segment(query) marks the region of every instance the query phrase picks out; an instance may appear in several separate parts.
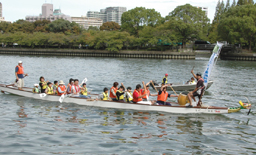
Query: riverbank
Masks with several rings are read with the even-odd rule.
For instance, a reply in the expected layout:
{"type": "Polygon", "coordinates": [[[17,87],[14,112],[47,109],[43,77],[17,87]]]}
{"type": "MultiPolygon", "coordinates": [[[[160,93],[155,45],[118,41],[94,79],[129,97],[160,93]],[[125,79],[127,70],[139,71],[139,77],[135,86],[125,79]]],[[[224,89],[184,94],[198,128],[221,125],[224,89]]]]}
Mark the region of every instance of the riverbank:
{"type": "Polygon", "coordinates": [[[221,53],[220,56],[221,60],[228,60],[243,61],[256,61],[256,53],[221,53]]]}
{"type": "Polygon", "coordinates": [[[74,49],[33,49],[13,48],[1,48],[0,50],[0,54],[19,55],[28,55],[49,56],[64,56],[85,57],[104,57],[125,58],[142,58],[163,59],[195,59],[195,52],[181,52],[161,51],[120,51],[116,53],[107,51],[105,50],[94,50],[74,49]]]}

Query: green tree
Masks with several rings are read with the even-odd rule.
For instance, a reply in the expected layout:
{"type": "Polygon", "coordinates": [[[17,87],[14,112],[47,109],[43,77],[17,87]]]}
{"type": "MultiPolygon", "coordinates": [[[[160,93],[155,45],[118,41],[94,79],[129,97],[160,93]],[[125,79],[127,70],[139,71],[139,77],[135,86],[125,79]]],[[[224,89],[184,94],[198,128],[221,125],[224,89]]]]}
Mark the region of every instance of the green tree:
{"type": "Polygon", "coordinates": [[[48,20],[44,20],[40,21],[42,20],[38,20],[33,23],[35,28],[35,32],[48,32],[49,30],[48,24],[51,22],[48,20]]]}
{"type": "Polygon", "coordinates": [[[189,4],[185,4],[187,5],[179,6],[169,13],[169,16],[166,17],[166,20],[168,20],[169,28],[170,29],[174,32],[176,37],[179,38],[178,42],[182,42],[183,46],[184,48],[186,44],[186,43],[190,41],[192,41],[196,39],[206,39],[207,33],[208,35],[209,24],[209,20],[205,14],[202,10],[192,6],[189,4]]]}
{"type": "Polygon", "coordinates": [[[233,0],[233,2],[231,6],[231,7],[235,7],[237,3],[236,4],[236,0],[233,0]]]}
{"type": "Polygon", "coordinates": [[[100,28],[100,30],[111,31],[120,30],[121,28],[119,24],[115,22],[111,21],[112,22],[107,22],[103,23],[103,24],[100,28]]]}
{"type": "Polygon", "coordinates": [[[231,6],[230,5],[230,0],[227,0],[225,8],[225,11],[224,12],[228,11],[231,6]]]}
{"type": "Polygon", "coordinates": [[[223,40],[225,40],[232,44],[237,43],[239,43],[243,45],[248,45],[249,49],[249,51],[251,51],[253,43],[254,43],[256,34],[256,6],[254,5],[243,5],[241,6],[237,6],[230,9],[225,13],[223,18],[222,18],[218,27],[218,32],[223,40]]]}
{"type": "Polygon", "coordinates": [[[62,19],[58,19],[60,20],[56,20],[52,22],[49,24],[48,24],[50,32],[58,33],[63,32],[61,33],[71,32],[71,23],[69,21],[62,19]]]}
{"type": "Polygon", "coordinates": [[[238,6],[247,4],[247,0],[238,0],[237,3],[238,6]]]}
{"type": "Polygon", "coordinates": [[[123,13],[121,19],[121,24],[122,22],[121,29],[128,32],[132,35],[134,35],[138,38],[139,30],[142,30],[144,26],[149,26],[153,27],[159,25],[163,23],[163,18],[162,18],[160,13],[155,11],[154,9],[147,9],[143,7],[137,7],[135,8],[123,13]]]}

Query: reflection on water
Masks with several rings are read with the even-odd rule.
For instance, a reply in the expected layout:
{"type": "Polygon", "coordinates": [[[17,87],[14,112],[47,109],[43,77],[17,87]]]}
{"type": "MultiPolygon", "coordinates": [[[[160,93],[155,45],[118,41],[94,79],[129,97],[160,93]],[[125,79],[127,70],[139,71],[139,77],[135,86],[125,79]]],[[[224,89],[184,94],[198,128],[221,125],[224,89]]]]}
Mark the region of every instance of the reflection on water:
{"type": "MultiPolygon", "coordinates": [[[[0,131],[0,152],[7,154],[29,153],[38,154],[255,154],[255,136],[256,124],[254,111],[248,117],[246,109],[238,113],[224,115],[182,114],[173,114],[158,112],[145,112],[129,110],[122,110],[81,106],[73,104],[61,104],[57,102],[42,101],[6,94],[0,94],[0,116],[1,120],[0,131]]],[[[88,87],[93,89],[93,93],[101,93],[103,88],[112,86],[113,81],[123,82],[125,86],[134,88],[137,83],[154,79],[160,80],[166,72],[170,73],[169,82],[180,82],[190,78],[191,66],[195,66],[195,71],[203,72],[208,60],[207,58],[192,60],[170,60],[138,59],[83,58],[75,57],[71,58],[65,57],[37,57],[15,56],[1,56],[0,64],[2,75],[0,79],[0,83],[8,83],[13,82],[13,68],[18,60],[23,60],[25,69],[30,74],[25,80],[25,85],[30,86],[38,82],[38,78],[43,73],[47,80],[53,81],[59,78],[67,82],[70,77],[81,79],[88,78],[88,87]],[[60,67],[53,64],[65,63],[60,67]]],[[[256,62],[241,62],[219,61],[212,73],[213,85],[204,95],[203,101],[209,105],[224,106],[237,106],[239,100],[245,100],[244,96],[248,96],[252,103],[256,103],[255,74],[256,62]]]]}

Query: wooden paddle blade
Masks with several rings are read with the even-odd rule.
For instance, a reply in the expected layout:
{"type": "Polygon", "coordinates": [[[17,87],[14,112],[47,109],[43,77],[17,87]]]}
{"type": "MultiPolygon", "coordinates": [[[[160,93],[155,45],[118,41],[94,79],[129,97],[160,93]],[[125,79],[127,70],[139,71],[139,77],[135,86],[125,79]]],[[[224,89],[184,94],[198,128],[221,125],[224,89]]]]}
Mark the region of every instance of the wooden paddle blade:
{"type": "Polygon", "coordinates": [[[65,95],[63,93],[59,99],[59,102],[62,103],[65,97],[65,95]]]}
{"type": "Polygon", "coordinates": [[[47,96],[47,94],[43,93],[38,95],[42,98],[47,96]]]}

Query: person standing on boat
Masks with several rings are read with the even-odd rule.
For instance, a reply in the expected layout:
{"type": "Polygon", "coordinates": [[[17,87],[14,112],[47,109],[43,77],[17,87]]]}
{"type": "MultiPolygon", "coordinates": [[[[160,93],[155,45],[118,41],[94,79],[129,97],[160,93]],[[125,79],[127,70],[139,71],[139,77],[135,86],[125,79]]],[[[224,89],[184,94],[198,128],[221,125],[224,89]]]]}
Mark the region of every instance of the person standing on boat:
{"type": "Polygon", "coordinates": [[[114,82],[112,88],[110,90],[110,97],[113,101],[117,101],[116,96],[116,92],[118,89],[119,82],[118,84],[118,82],[114,82]]]}
{"type": "MultiPolygon", "coordinates": [[[[133,103],[135,103],[139,102],[143,100],[142,98],[147,95],[146,92],[143,96],[142,93],[141,85],[139,84],[135,86],[137,87],[136,88],[133,93],[133,103]]],[[[144,81],[143,83],[142,81],[143,85],[145,85],[144,81]]]]}
{"type": "Polygon", "coordinates": [[[167,92],[167,86],[170,86],[170,84],[166,84],[162,86],[158,93],[157,102],[155,102],[159,105],[166,105],[170,106],[172,105],[168,102],[166,102],[168,97],[170,98],[171,97],[179,97],[176,95],[172,95],[167,92]]]}
{"type": "Polygon", "coordinates": [[[191,72],[193,75],[197,80],[196,88],[191,92],[187,95],[189,100],[190,105],[186,106],[189,107],[193,107],[192,104],[192,97],[193,99],[196,103],[195,97],[198,96],[199,98],[199,100],[197,106],[201,106],[201,98],[202,98],[205,87],[204,84],[204,79],[202,77],[201,73],[198,73],[195,75],[192,69],[191,72]]]}
{"type": "Polygon", "coordinates": [[[22,89],[24,86],[24,77],[28,76],[28,74],[24,74],[24,69],[22,65],[22,61],[19,61],[17,66],[15,68],[15,73],[17,84],[19,90],[24,90],[22,89]]]}
{"type": "Polygon", "coordinates": [[[168,74],[166,73],[164,78],[162,80],[162,86],[166,84],[167,84],[168,80],[167,77],[168,79],[168,74]]]}

